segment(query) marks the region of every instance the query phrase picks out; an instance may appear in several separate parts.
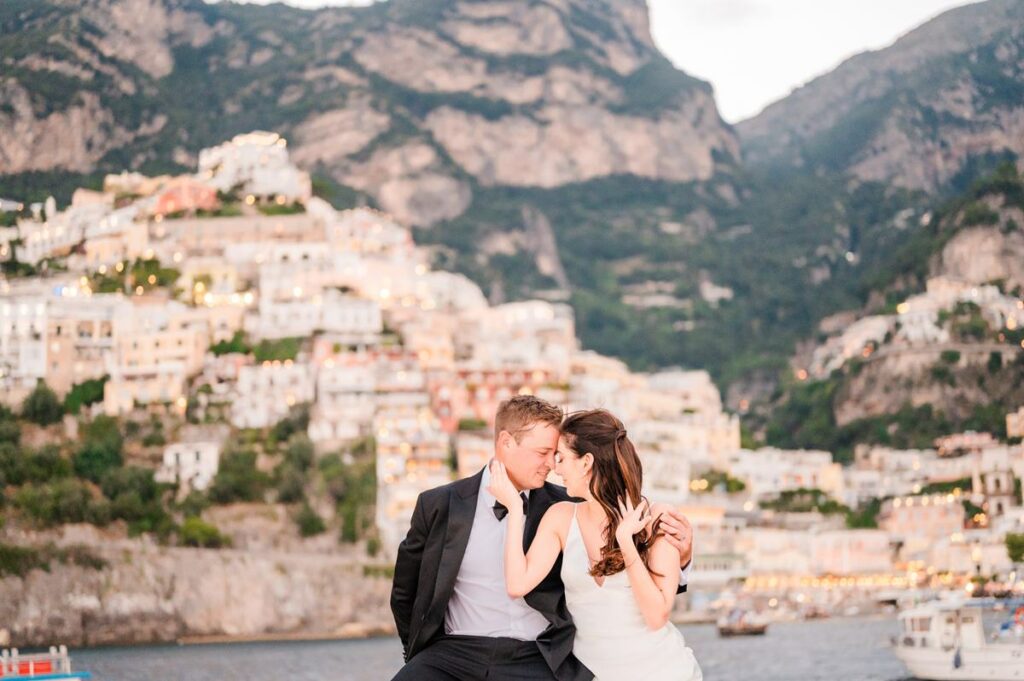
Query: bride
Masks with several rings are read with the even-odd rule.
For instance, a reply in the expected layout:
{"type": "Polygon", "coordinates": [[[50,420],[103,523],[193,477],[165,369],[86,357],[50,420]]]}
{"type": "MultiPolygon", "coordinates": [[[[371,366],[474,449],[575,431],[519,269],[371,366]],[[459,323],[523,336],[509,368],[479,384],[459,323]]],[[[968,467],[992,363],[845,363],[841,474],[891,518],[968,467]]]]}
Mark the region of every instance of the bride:
{"type": "Polygon", "coordinates": [[[490,491],[508,510],[508,525],[505,548],[505,575],[508,594],[515,599],[529,593],[547,575],[561,555],[561,577],[564,584],[566,603],[576,628],[573,653],[595,675],[596,681],[702,681],[702,671],[678,629],[668,620],[678,584],[679,553],[659,531],[660,522],[641,496],[642,472],[639,458],[620,421],[604,409],[570,414],[562,424],[555,469],[572,497],[583,499],[583,503],[563,502],[553,505],[544,515],[527,555],[523,555],[524,503],[501,462],[492,462],[490,491]]]}

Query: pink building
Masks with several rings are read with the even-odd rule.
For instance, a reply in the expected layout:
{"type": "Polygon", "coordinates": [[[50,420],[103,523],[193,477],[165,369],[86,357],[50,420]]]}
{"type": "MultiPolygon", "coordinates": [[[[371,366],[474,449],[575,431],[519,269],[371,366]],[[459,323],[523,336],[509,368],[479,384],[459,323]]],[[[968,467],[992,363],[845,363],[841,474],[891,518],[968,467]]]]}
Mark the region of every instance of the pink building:
{"type": "Polygon", "coordinates": [[[199,210],[214,211],[220,206],[216,189],[187,177],[180,177],[172,180],[156,194],[152,210],[155,215],[167,215],[181,211],[192,212],[199,210]]]}

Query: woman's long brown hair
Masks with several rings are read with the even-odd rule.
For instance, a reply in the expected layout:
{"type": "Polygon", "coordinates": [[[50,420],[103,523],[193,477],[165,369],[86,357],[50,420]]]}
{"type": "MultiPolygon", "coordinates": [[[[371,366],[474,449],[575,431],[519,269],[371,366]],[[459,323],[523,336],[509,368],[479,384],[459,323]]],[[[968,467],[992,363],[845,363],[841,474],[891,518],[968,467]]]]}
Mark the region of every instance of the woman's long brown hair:
{"type": "MultiPolygon", "coordinates": [[[[591,452],[594,462],[589,488],[592,495],[605,511],[608,523],[600,559],[589,571],[595,577],[616,574],[624,569],[624,559],[615,536],[620,520],[619,503],[628,498],[635,508],[644,501],[642,494],[642,467],[634,446],[629,439],[621,421],[605,409],[598,409],[571,413],[562,424],[561,430],[568,443],[580,457],[591,452]]],[[[660,518],[653,525],[648,532],[634,535],[633,540],[642,561],[649,568],[648,560],[650,548],[659,535],[660,518]]]]}

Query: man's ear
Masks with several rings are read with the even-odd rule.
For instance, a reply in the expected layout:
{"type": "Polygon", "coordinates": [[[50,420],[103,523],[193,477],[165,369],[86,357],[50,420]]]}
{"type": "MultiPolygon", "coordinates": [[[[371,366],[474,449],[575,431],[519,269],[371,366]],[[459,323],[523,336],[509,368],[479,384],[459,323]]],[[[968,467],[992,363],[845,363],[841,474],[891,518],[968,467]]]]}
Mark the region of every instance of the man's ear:
{"type": "Polygon", "coordinates": [[[507,431],[502,430],[499,434],[498,439],[498,444],[501,449],[506,450],[511,449],[514,443],[514,439],[511,434],[507,431]]]}

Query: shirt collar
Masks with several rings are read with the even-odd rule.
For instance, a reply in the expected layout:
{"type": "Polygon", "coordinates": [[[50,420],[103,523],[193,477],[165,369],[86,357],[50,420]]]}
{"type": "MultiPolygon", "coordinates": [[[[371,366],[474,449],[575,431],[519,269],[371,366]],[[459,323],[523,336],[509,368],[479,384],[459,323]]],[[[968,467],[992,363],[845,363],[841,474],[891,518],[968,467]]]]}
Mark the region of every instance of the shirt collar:
{"type": "MultiPolygon", "coordinates": [[[[490,462],[494,460],[492,458],[484,468],[480,485],[480,490],[479,495],[488,506],[493,506],[497,499],[487,490],[490,482],[490,462]]],[[[526,489],[521,492],[526,494],[527,499],[530,499],[531,490],[526,489]]]]}

